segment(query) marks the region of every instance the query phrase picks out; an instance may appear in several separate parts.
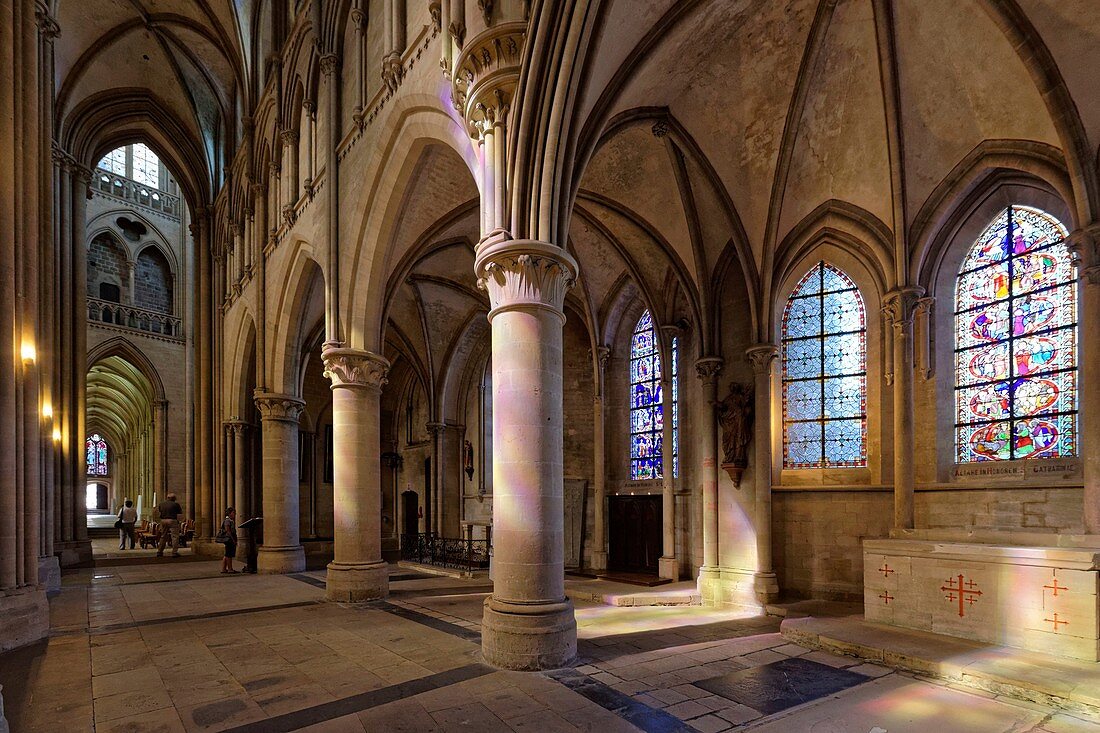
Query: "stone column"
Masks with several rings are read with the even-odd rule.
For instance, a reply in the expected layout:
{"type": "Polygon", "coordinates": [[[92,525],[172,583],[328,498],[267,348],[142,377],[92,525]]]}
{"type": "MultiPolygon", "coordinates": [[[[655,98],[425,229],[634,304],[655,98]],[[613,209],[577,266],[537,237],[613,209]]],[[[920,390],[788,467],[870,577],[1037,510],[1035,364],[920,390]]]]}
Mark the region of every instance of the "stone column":
{"type": "Polygon", "coordinates": [[[1100,534],[1100,224],[1093,224],[1070,233],[1066,241],[1079,269],[1079,320],[1078,349],[1079,389],[1078,396],[1080,449],[1083,466],[1083,501],[1084,529],[1087,534],[1100,534]]]}
{"type": "Polygon", "coordinates": [[[262,427],[264,542],[258,552],[257,566],[260,573],[281,573],[302,571],[305,567],[304,549],[300,542],[299,527],[298,420],[304,405],[303,401],[291,395],[257,392],[255,401],[262,418],[262,427]]]}
{"type": "Polygon", "coordinates": [[[757,344],[746,351],[754,372],[755,408],[754,433],[756,531],[757,549],[757,570],[754,576],[754,586],[757,599],[760,603],[769,603],[777,599],[779,590],[772,559],[772,441],[771,418],[773,374],[773,364],[779,350],[774,344],[757,344]]]}
{"type": "MultiPolygon", "coordinates": [[[[248,461],[251,453],[248,449],[247,434],[250,425],[238,418],[227,422],[227,427],[231,434],[232,448],[232,481],[230,493],[230,500],[237,513],[237,524],[253,518],[248,473],[248,461]]],[[[246,531],[238,531],[239,544],[238,556],[243,559],[248,557],[250,549],[250,534],[246,531]]]]}
{"type": "MultiPolygon", "coordinates": [[[[167,417],[168,402],[164,400],[158,400],[153,403],[153,461],[152,470],[154,490],[161,496],[167,495],[167,432],[168,428],[167,417]]],[[[193,485],[188,487],[184,497],[186,502],[185,515],[193,510],[193,485]]]]}
{"type": "Polygon", "coordinates": [[[663,347],[661,376],[662,394],[662,556],[658,561],[658,573],[660,578],[668,578],[675,582],[679,580],[679,566],[675,550],[675,528],[674,455],[673,416],[674,411],[673,394],[673,356],[672,341],[679,329],[673,326],[665,326],[661,328],[663,334],[662,343],[663,347]]]}
{"type": "Polygon", "coordinates": [[[883,314],[885,322],[891,325],[893,330],[894,444],[894,527],[898,529],[912,529],[914,525],[914,488],[915,482],[914,449],[914,355],[913,321],[923,290],[914,286],[888,292],[884,298],[883,314]]]}
{"type": "Polygon", "coordinates": [[[443,525],[444,463],[443,455],[444,451],[443,445],[445,424],[437,422],[429,422],[426,426],[431,436],[431,471],[430,484],[432,494],[430,498],[430,532],[443,536],[444,529],[443,525]]]}
{"type": "Polygon", "coordinates": [[[611,351],[608,346],[598,346],[596,356],[596,373],[593,412],[594,421],[593,430],[594,496],[594,530],[591,557],[591,565],[593,570],[607,570],[607,545],[606,446],[604,401],[606,365],[611,351]]]}
{"type": "Polygon", "coordinates": [[[360,602],[388,596],[388,571],[381,552],[380,394],[390,365],[383,357],[368,351],[348,348],[326,347],[322,354],[326,376],[332,381],[334,521],[334,559],[327,567],[326,598],[333,601],[360,602]]]}
{"type": "Polygon", "coordinates": [[[537,240],[489,240],[480,246],[474,263],[479,286],[489,292],[492,335],[494,535],[494,592],[485,602],[482,635],[483,654],[488,663],[507,669],[528,670],[557,668],[565,665],[576,655],[576,625],[572,604],[564,593],[563,531],[563,456],[562,349],[563,305],[566,292],[576,280],[578,265],[564,249],[537,240]]]}
{"type": "Polygon", "coordinates": [[[717,579],[719,572],[718,536],[719,532],[718,507],[717,440],[715,408],[717,401],[717,381],[723,362],[722,358],[710,356],[696,360],[695,369],[700,381],[702,413],[698,422],[696,438],[699,450],[703,516],[702,530],[703,534],[703,564],[700,570],[700,581],[707,579],[717,579]]]}

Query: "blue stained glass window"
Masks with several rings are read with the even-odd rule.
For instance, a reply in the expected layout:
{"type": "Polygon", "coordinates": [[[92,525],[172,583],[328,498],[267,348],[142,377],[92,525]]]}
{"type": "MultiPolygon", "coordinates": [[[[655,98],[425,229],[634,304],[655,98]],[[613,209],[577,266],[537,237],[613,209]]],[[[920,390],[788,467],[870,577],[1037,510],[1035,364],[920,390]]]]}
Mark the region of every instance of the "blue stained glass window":
{"type": "Polygon", "coordinates": [[[845,273],[825,262],[821,262],[798,283],[786,305],[782,322],[783,372],[784,468],[826,468],[866,466],[866,320],[864,303],[856,285],[845,273]]]}
{"type": "MultiPolygon", "coordinates": [[[[663,451],[663,405],[661,361],[651,315],[647,309],[638,321],[632,336],[630,360],[630,467],[632,480],[663,479],[662,461],[663,451]]],[[[672,344],[673,363],[671,372],[672,382],[673,476],[678,475],[678,392],[677,381],[678,341],[674,338],[672,344]]]]}
{"type": "Polygon", "coordinates": [[[97,433],[90,436],[86,441],[86,470],[88,476],[104,476],[108,475],[108,449],[106,441],[97,433]]]}
{"type": "Polygon", "coordinates": [[[1063,240],[1067,230],[1045,211],[1014,205],[1002,211],[978,238],[964,260],[956,285],[955,335],[956,459],[959,463],[1037,458],[1057,458],[1077,455],[1077,334],[1076,271],[1063,240]]]}

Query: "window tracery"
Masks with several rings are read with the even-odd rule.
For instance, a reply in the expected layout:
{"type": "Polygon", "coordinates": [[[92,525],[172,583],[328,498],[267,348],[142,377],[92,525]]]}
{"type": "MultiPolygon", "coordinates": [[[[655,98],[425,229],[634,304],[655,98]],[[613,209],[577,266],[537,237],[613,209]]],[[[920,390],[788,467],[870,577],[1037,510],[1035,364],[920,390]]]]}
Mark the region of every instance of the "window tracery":
{"type": "Polygon", "coordinates": [[[86,441],[86,455],[87,475],[92,476],[104,476],[108,475],[108,447],[106,441],[97,433],[93,433],[86,441]]]}
{"type": "MultiPolygon", "coordinates": [[[[630,357],[630,439],[631,443],[630,472],[632,480],[663,479],[663,432],[664,426],[661,360],[651,313],[647,309],[640,318],[632,334],[630,357]]],[[[672,390],[673,467],[673,477],[678,476],[678,389],[677,382],[678,340],[673,337],[671,374],[672,390]]]]}
{"type": "Polygon", "coordinates": [[[1077,452],[1077,273],[1064,242],[1066,228],[1052,216],[1038,209],[1013,205],[998,214],[971,247],[960,268],[955,291],[955,434],[957,463],[1075,456],[1077,452]]]}
{"type": "Polygon", "coordinates": [[[783,388],[783,466],[788,469],[862,467],[867,465],[866,427],[866,314],[863,300],[855,283],[842,271],[822,261],[802,278],[787,301],[782,320],[783,388]]]}

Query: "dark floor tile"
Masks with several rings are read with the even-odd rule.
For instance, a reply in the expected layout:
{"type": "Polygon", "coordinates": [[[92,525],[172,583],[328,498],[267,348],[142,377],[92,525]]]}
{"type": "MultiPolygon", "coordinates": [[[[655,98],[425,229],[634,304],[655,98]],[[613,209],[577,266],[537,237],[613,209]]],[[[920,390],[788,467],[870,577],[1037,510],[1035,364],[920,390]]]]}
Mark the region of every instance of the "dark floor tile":
{"type": "Polygon", "coordinates": [[[863,675],[800,658],[790,658],[764,665],[694,682],[694,686],[755,709],[767,715],[847,689],[871,679],[863,675]]]}

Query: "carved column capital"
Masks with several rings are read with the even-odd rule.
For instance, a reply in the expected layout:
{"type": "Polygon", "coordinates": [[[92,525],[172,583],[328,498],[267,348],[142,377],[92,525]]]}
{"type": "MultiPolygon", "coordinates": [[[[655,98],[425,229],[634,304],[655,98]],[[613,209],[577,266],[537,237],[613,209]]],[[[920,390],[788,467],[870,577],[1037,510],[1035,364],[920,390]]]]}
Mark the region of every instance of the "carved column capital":
{"type": "Polygon", "coordinates": [[[328,53],[321,56],[319,62],[320,70],[325,77],[330,77],[336,73],[340,67],[340,57],[334,53],[328,53]]]}
{"type": "Polygon", "coordinates": [[[717,384],[717,380],[722,368],[724,361],[721,357],[711,356],[699,358],[694,364],[697,376],[705,385],[717,384]]]}
{"type": "Polygon", "coordinates": [[[390,364],[384,357],[369,351],[351,348],[323,348],[322,357],[324,365],[324,375],[331,380],[333,389],[340,388],[369,388],[378,391],[386,384],[390,364]]]}
{"type": "Polygon", "coordinates": [[[605,345],[597,345],[595,355],[597,360],[599,369],[602,373],[606,368],[606,366],[610,357],[611,350],[609,346],[605,345]]]}
{"type": "Polygon", "coordinates": [[[284,146],[292,147],[298,144],[299,134],[297,130],[287,128],[281,131],[280,134],[280,138],[284,146]]]}
{"type": "Polygon", "coordinates": [[[758,375],[764,375],[769,374],[773,363],[778,354],[778,348],[775,344],[765,343],[761,343],[752,346],[746,350],[746,355],[752,366],[754,373],[758,375]]]}
{"type": "Polygon", "coordinates": [[[60,35],[61,31],[60,26],[45,6],[40,5],[36,9],[35,16],[40,35],[48,42],[52,43],[54,39],[60,35]]]}
{"type": "Polygon", "coordinates": [[[248,423],[238,418],[233,418],[223,423],[225,429],[228,434],[236,435],[245,433],[250,426],[248,423]]]}
{"type": "Polygon", "coordinates": [[[268,166],[269,170],[269,175],[274,178],[278,178],[280,176],[281,168],[281,164],[275,161],[271,161],[268,166]]]}
{"type": "Polygon", "coordinates": [[[1100,223],[1095,223],[1075,230],[1066,237],[1065,243],[1075,264],[1082,272],[1088,285],[1100,285],[1100,223]]]}
{"type": "Polygon", "coordinates": [[[907,330],[911,331],[914,317],[924,293],[924,289],[917,286],[909,286],[891,290],[883,298],[882,314],[893,326],[896,334],[900,334],[907,330]]]}
{"type": "Polygon", "coordinates": [[[254,396],[255,403],[264,421],[273,420],[297,423],[305,405],[304,401],[290,395],[257,391],[254,396]]]}
{"type": "Polygon", "coordinates": [[[551,310],[564,320],[563,306],[566,293],[575,283],[578,272],[578,265],[572,256],[562,248],[548,243],[532,240],[504,240],[486,244],[479,249],[475,261],[475,273],[478,279],[478,286],[489,294],[492,309],[489,314],[490,321],[500,311],[518,308],[545,308],[551,310]]]}
{"type": "Polygon", "coordinates": [[[381,78],[384,84],[391,93],[396,91],[404,77],[404,68],[402,59],[400,53],[395,51],[389,54],[382,59],[382,63],[381,78]]]}
{"type": "Polygon", "coordinates": [[[477,138],[479,127],[490,126],[505,122],[519,76],[521,58],[526,39],[527,23],[522,21],[505,23],[489,27],[472,39],[462,48],[452,79],[452,98],[456,108],[464,117],[471,137],[477,138]]]}

